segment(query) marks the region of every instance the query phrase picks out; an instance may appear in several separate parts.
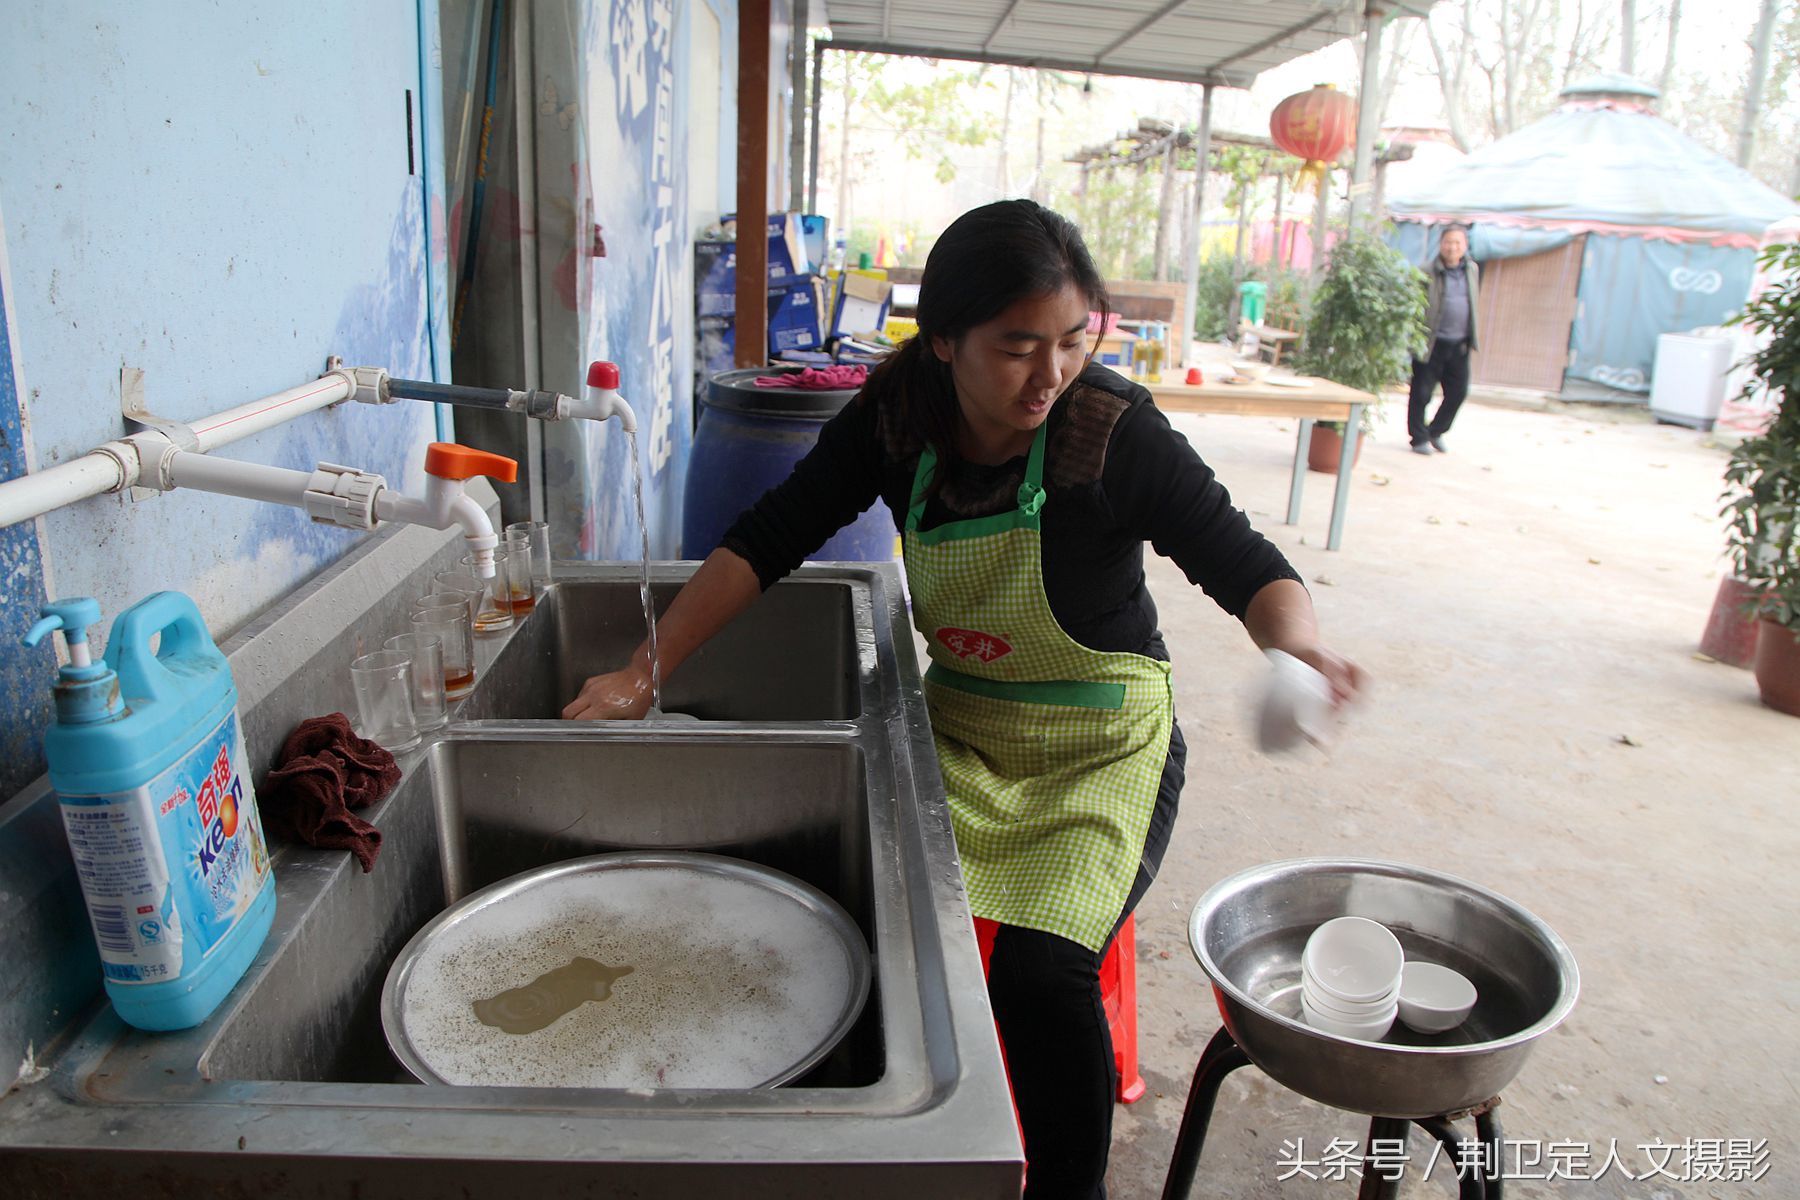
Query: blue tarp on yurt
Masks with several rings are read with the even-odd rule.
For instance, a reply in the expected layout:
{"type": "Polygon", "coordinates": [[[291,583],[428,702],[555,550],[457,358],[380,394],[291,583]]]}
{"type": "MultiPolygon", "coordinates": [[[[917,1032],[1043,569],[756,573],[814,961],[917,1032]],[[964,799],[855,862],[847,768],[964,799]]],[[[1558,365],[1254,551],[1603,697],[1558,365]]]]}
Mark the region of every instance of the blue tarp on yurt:
{"type": "Polygon", "coordinates": [[[1565,90],[1558,111],[1470,155],[1425,186],[1392,197],[1388,206],[1397,226],[1392,241],[1417,264],[1435,254],[1439,229],[1450,221],[1471,225],[1470,252],[1478,262],[1541,253],[1586,234],[1567,375],[1625,391],[1648,392],[1658,334],[1717,324],[1744,304],[1764,230],[1800,210],[1798,206],[1655,115],[1648,106],[1657,91],[1625,76],[1610,74],[1565,90]]]}

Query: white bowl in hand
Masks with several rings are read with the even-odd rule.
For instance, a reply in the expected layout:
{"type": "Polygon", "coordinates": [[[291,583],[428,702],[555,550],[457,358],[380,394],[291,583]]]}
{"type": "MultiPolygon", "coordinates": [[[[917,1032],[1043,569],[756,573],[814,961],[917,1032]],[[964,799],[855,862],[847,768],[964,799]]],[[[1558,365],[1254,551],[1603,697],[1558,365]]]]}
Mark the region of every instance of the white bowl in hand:
{"type": "Polygon", "coordinates": [[[1332,711],[1331,685],[1322,674],[1307,664],[1279,650],[1269,650],[1265,653],[1271,668],[1259,713],[1257,729],[1259,746],[1265,752],[1286,751],[1306,739],[1320,745],[1327,739],[1332,711]]]}

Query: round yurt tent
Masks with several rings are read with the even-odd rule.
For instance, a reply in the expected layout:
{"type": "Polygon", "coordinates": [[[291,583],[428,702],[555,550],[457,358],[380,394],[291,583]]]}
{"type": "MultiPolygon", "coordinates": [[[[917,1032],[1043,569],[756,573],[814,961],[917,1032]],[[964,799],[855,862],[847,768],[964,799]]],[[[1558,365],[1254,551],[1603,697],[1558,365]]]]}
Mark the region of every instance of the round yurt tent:
{"type": "Polygon", "coordinates": [[[1607,74],[1564,90],[1556,112],[1468,156],[1435,179],[1390,198],[1395,243],[1417,264],[1434,255],[1439,231],[1449,221],[1471,225],[1470,251],[1483,270],[1476,382],[1554,391],[1647,393],[1659,334],[1715,325],[1744,304],[1765,229],[1800,212],[1796,205],[1654,115],[1657,90],[1625,75],[1607,74]]]}

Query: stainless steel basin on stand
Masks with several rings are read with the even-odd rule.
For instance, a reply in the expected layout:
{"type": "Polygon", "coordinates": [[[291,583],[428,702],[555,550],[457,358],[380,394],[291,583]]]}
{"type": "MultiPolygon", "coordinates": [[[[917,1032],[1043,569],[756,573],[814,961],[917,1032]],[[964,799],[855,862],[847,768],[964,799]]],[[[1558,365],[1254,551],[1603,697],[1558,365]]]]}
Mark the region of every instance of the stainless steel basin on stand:
{"type": "MultiPolygon", "coordinates": [[[[563,575],[516,630],[479,650],[479,681],[446,728],[403,757],[403,783],[368,815],[385,835],[376,870],[363,876],[345,854],[287,847],[276,856],[277,926],[243,983],[208,1023],[180,1034],[146,1035],[127,1029],[103,1006],[50,1064],[49,1077],[0,1099],[0,1179],[9,1195],[68,1194],[151,1180],[153,1194],[232,1186],[260,1194],[465,1195],[797,1196],[1016,1197],[1023,1164],[964,902],[912,646],[895,568],[857,564],[811,566],[777,587],[671,682],[667,705],[707,719],[688,723],[574,724],[551,719],[585,675],[619,664],[642,634],[635,567],[563,564],[563,575]],[[422,925],[470,890],[544,864],[609,850],[698,849],[772,867],[816,887],[848,911],[871,948],[875,980],[860,1019],[827,1058],[791,1085],[768,1089],[635,1091],[416,1085],[386,1047],[377,1006],[389,964],[422,925]]],[[[665,600],[693,565],[658,566],[655,589],[665,600]]]]}
{"type": "MultiPolygon", "coordinates": [[[[1474,883],[1428,868],[1368,860],[1307,859],[1266,864],[1221,880],[1200,899],[1190,916],[1189,943],[1212,984],[1224,1024],[1198,1065],[1164,1193],[1165,1200],[1185,1198],[1195,1173],[1218,1084],[1232,1070],[1252,1062],[1279,1083],[1317,1102],[1374,1117],[1369,1142],[1405,1140],[1409,1121],[1419,1124],[1466,1162],[1452,1117],[1474,1115],[1481,1141],[1497,1149],[1501,1135],[1492,1111],[1500,1091],[1518,1074],[1536,1041],[1568,1017],[1580,989],[1574,957],[1552,929],[1516,903],[1474,883]],[[1311,1028],[1300,1013],[1302,953],[1312,932],[1324,922],[1348,914],[1380,922],[1394,933],[1408,957],[1447,965],[1469,978],[1479,991],[1477,1005],[1462,1024],[1444,1033],[1421,1035],[1397,1025],[1382,1041],[1363,1041],[1311,1028]]],[[[1498,1199],[1500,1180],[1476,1174],[1463,1178],[1463,1196],[1498,1199]]],[[[1391,1197],[1399,1181],[1365,1174],[1363,1196],[1391,1197]]]]}

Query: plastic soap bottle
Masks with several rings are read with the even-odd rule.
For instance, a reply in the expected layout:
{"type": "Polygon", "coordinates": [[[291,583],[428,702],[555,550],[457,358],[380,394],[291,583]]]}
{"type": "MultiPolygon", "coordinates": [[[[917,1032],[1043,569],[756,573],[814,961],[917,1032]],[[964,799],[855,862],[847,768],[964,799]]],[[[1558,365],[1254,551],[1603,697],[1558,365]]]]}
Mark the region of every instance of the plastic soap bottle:
{"type": "Polygon", "coordinates": [[[45,752],[102,961],[105,988],[122,1020],[138,1028],[155,1031],[188,1028],[205,1021],[241,978],[268,933],[274,915],[275,891],[269,855],[259,820],[237,712],[237,693],[225,657],[212,641],[193,601],[182,593],[165,591],[146,598],[116,618],[103,663],[92,663],[85,630],[102,615],[95,599],[79,598],[49,604],[25,641],[34,645],[51,630],[62,630],[70,655],[55,687],[56,721],[46,733],[45,752]]]}

